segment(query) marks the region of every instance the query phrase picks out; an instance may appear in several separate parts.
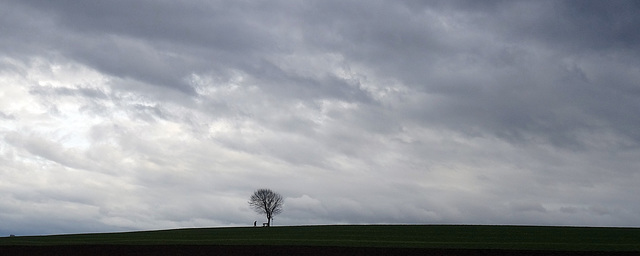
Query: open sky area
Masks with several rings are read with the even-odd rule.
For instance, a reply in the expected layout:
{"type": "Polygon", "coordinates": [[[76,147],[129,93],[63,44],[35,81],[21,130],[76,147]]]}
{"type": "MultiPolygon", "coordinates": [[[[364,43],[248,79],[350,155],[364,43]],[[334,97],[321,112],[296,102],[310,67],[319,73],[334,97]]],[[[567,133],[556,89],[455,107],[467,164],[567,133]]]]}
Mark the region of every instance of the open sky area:
{"type": "Polygon", "coordinates": [[[640,1],[537,0],[525,1],[425,1],[331,0],[289,1],[129,0],[95,1],[0,0],[0,236],[142,230],[187,227],[243,226],[267,220],[250,209],[247,201],[255,189],[270,188],[285,197],[284,211],[274,219],[274,225],[357,224],[377,223],[563,225],[640,227],[640,1]]]}

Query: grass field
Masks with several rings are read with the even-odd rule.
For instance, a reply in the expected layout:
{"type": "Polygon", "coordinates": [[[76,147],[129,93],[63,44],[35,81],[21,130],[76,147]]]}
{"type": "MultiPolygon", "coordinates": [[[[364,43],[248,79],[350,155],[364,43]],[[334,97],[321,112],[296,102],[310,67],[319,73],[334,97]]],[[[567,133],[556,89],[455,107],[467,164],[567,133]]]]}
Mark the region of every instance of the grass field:
{"type": "Polygon", "coordinates": [[[246,227],[234,228],[204,228],[112,233],[61,235],[13,237],[0,238],[0,246],[17,245],[43,246],[50,245],[102,245],[106,244],[125,245],[262,245],[370,247],[425,248],[480,249],[586,251],[640,251],[640,228],[558,227],[534,226],[481,226],[459,225],[329,225],[327,226],[296,226],[261,228],[246,227]]]}

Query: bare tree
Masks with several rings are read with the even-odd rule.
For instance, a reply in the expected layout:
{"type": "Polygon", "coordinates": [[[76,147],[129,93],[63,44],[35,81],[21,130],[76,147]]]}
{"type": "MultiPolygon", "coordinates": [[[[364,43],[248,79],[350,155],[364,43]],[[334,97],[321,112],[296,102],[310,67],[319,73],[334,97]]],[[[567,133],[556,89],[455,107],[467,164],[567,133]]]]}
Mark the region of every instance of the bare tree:
{"type": "Polygon", "coordinates": [[[274,215],[276,215],[282,212],[284,201],[283,197],[279,194],[269,189],[257,189],[250,198],[249,203],[250,207],[258,213],[262,214],[266,214],[267,220],[267,226],[270,226],[274,215]]]}

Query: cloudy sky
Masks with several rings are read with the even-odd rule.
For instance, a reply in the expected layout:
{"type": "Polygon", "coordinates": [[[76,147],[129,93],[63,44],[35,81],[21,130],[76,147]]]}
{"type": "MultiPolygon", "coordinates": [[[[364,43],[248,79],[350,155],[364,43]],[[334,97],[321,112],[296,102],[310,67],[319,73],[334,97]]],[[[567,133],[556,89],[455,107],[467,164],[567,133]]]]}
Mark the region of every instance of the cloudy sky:
{"type": "Polygon", "coordinates": [[[0,0],[0,236],[160,229],[184,227],[244,226],[265,220],[246,204],[254,189],[269,188],[285,196],[284,212],[275,217],[275,225],[371,223],[564,225],[640,227],[640,21],[638,1],[199,1],[74,1],[0,0]]]}

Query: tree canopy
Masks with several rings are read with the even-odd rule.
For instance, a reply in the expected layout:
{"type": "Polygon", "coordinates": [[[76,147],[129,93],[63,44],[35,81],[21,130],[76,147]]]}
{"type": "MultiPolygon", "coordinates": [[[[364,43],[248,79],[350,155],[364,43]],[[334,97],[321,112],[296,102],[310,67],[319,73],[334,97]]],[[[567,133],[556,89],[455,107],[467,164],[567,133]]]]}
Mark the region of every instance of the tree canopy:
{"type": "Polygon", "coordinates": [[[284,202],[284,198],[280,194],[273,191],[269,189],[259,189],[254,192],[250,198],[249,203],[250,207],[258,213],[266,215],[267,221],[267,226],[270,226],[274,215],[276,215],[282,212],[284,202]]]}

